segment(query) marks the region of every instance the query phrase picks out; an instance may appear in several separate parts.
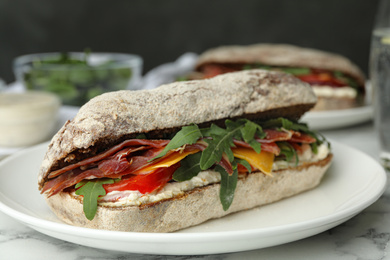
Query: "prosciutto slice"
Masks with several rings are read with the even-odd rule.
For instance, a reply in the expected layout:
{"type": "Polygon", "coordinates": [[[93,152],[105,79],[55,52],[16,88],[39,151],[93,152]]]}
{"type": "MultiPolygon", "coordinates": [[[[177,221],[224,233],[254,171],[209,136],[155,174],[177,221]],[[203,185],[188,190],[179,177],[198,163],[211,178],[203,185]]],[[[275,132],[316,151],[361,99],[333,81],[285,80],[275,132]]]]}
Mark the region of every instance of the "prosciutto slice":
{"type": "Polygon", "coordinates": [[[313,137],[307,134],[302,133],[298,132],[294,132],[294,133],[290,140],[292,142],[300,143],[304,143],[308,144],[316,142],[316,139],[313,137]]]}
{"type": "Polygon", "coordinates": [[[48,179],[53,178],[67,171],[83,166],[88,165],[101,160],[110,156],[117,152],[125,147],[132,146],[137,146],[137,150],[138,149],[140,145],[145,146],[157,148],[165,147],[169,142],[169,140],[156,140],[136,139],[131,139],[123,142],[117,145],[106,151],[95,156],[84,160],[77,163],[73,164],[52,172],[48,175],[48,179]]]}
{"type": "Polygon", "coordinates": [[[263,144],[264,143],[270,143],[278,141],[285,141],[290,140],[293,135],[295,132],[291,130],[287,131],[283,131],[272,129],[265,129],[264,132],[266,133],[266,137],[264,139],[260,139],[258,138],[255,140],[263,144]]]}
{"type": "MultiPolygon", "coordinates": [[[[274,142],[263,142],[265,143],[261,143],[261,150],[264,151],[272,153],[276,155],[279,155],[280,153],[280,149],[276,143],[274,142]]],[[[237,146],[239,146],[247,148],[251,148],[251,146],[247,143],[243,141],[235,140],[232,142],[237,146]]]]}

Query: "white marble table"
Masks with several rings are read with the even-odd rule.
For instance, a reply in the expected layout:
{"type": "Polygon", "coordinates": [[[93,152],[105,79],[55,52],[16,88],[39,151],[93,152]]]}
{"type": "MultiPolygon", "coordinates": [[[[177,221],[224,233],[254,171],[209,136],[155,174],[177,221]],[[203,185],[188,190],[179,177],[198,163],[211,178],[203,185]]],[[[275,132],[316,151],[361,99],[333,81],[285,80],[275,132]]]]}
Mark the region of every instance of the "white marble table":
{"type": "MultiPolygon", "coordinates": [[[[0,212],[0,259],[54,259],[58,260],[87,259],[288,259],[292,260],[297,259],[339,259],[343,260],[360,259],[390,259],[390,187],[379,200],[355,217],[337,227],[312,237],[287,244],[259,250],[227,254],[199,256],[162,256],[131,254],[94,249],[62,241],[39,233],[17,222],[0,212]]],[[[371,122],[359,126],[329,131],[322,131],[326,137],[359,149],[378,160],[378,142],[371,122]]]]}

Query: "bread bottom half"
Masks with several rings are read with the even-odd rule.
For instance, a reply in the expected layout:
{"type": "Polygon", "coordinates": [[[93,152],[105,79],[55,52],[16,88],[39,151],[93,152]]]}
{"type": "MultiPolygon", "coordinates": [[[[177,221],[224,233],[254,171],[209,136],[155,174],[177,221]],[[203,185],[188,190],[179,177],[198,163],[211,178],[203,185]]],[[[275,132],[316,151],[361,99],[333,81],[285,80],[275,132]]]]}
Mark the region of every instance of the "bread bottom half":
{"type": "Polygon", "coordinates": [[[233,203],[227,211],[223,211],[219,197],[220,184],[218,183],[195,189],[178,197],[151,204],[139,206],[111,207],[98,206],[97,214],[93,220],[89,221],[84,215],[82,202],[66,191],[47,198],[47,203],[55,214],[64,222],[72,225],[97,229],[133,232],[172,232],[202,223],[210,219],[219,218],[232,213],[253,208],[275,202],[313,188],[318,185],[331,163],[333,154],[329,154],[326,158],[320,161],[273,172],[273,177],[267,176],[259,172],[248,174],[238,181],[233,203]]]}

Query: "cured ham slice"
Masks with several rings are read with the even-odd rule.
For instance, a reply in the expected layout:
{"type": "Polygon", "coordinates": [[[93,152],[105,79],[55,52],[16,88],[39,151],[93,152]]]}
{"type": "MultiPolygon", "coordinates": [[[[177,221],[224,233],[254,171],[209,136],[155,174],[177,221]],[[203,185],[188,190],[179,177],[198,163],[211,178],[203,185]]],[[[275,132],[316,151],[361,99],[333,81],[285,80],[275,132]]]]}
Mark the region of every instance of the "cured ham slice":
{"type": "MultiPolygon", "coordinates": [[[[169,142],[169,140],[157,140],[135,139],[131,139],[123,142],[117,145],[106,151],[95,156],[76,163],[52,172],[48,175],[48,179],[53,178],[65,172],[79,167],[82,166],[88,165],[101,160],[110,156],[114,154],[125,147],[129,146],[146,146],[158,148],[165,147],[169,142]]],[[[139,147],[138,148],[135,149],[139,149],[139,147]]]]}

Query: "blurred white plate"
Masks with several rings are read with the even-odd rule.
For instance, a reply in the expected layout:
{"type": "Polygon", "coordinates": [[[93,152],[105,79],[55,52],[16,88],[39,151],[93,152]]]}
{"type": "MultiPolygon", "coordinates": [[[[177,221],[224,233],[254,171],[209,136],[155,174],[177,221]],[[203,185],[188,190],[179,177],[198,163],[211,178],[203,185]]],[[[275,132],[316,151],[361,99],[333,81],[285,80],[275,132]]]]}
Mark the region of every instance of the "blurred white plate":
{"type": "MultiPolygon", "coordinates": [[[[71,106],[62,106],[59,110],[57,122],[56,127],[53,132],[53,135],[61,128],[66,121],[72,119],[77,113],[79,109],[79,107],[71,106]]],[[[25,148],[27,147],[4,147],[0,146],[0,160],[12,154],[25,148]]]]}
{"type": "Polygon", "coordinates": [[[158,254],[165,255],[184,255],[226,253],[263,248],[282,244],[308,237],[319,233],[336,226],[354,216],[377,200],[383,192],[386,184],[386,175],[382,167],[372,158],[357,150],[333,141],[332,146],[335,157],[333,163],[321,183],[317,188],[273,204],[233,214],[223,218],[210,221],[203,224],[174,233],[152,233],[120,232],[82,228],[61,223],[50,210],[37,189],[37,173],[47,147],[47,143],[24,150],[13,155],[0,162],[0,210],[15,219],[46,235],[74,243],[96,248],[136,253],[158,254]]]}
{"type": "Polygon", "coordinates": [[[301,118],[301,121],[307,123],[311,129],[320,130],[334,129],[339,128],[356,125],[357,124],[366,122],[372,119],[373,115],[373,108],[370,104],[365,106],[349,109],[328,111],[308,112],[301,118]]]}

